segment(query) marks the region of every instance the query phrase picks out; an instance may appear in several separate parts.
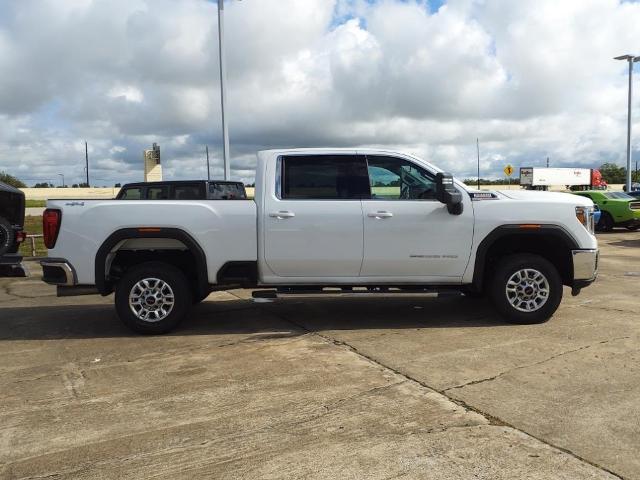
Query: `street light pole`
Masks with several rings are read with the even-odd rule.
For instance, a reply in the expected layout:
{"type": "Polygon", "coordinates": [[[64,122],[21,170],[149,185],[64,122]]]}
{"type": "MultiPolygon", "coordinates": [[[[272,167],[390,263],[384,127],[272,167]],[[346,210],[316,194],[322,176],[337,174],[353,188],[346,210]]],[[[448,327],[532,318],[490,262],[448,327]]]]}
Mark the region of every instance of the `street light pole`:
{"type": "Polygon", "coordinates": [[[479,138],[477,138],[477,189],[480,190],[480,159],[479,142],[479,138]]]}
{"type": "Polygon", "coordinates": [[[626,191],[631,192],[631,158],[632,154],[631,149],[632,113],[632,95],[633,63],[640,61],[640,56],[624,55],[623,56],[615,57],[614,60],[624,60],[628,62],[628,104],[627,139],[627,158],[626,191]]]}
{"type": "Polygon", "coordinates": [[[86,167],[86,186],[89,187],[89,168],[88,149],[88,145],[86,140],[85,143],[85,160],[86,164],[85,169],[86,167]]]}
{"type": "Polygon", "coordinates": [[[210,171],[209,154],[208,145],[206,145],[206,153],[207,171],[207,177],[209,181],[211,180],[210,175],[210,171]]]}
{"type": "Polygon", "coordinates": [[[221,109],[222,123],[223,145],[224,175],[224,180],[230,180],[229,148],[229,144],[228,129],[225,117],[226,105],[226,68],[224,44],[224,0],[218,0],[218,25],[219,47],[219,61],[220,83],[221,109]]]}
{"type": "Polygon", "coordinates": [[[58,174],[58,176],[61,176],[62,180],[62,185],[63,189],[65,187],[65,183],[64,176],[63,174],[58,174]]]}

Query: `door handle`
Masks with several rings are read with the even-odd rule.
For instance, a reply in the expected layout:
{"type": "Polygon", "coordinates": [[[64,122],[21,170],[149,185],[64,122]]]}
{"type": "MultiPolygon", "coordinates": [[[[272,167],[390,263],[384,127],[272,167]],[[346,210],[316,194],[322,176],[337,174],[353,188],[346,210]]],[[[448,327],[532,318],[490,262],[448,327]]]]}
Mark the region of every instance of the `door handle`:
{"type": "Polygon", "coordinates": [[[280,211],[278,212],[273,212],[269,213],[269,216],[274,218],[283,219],[295,217],[295,213],[288,211],[280,211]]]}
{"type": "Polygon", "coordinates": [[[384,211],[379,211],[377,212],[372,212],[368,213],[368,217],[381,219],[385,218],[389,218],[393,217],[393,213],[392,212],[384,211]]]}

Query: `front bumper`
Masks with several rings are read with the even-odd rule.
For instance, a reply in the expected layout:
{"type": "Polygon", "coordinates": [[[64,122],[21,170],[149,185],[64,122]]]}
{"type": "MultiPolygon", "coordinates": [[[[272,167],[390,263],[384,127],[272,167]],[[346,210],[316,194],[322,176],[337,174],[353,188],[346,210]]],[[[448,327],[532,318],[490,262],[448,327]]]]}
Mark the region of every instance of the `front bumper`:
{"type": "Polygon", "coordinates": [[[5,256],[0,256],[0,277],[29,277],[29,272],[27,268],[22,261],[23,257],[18,255],[9,255],[5,256]]]}
{"type": "Polygon", "coordinates": [[[77,284],[77,279],[75,270],[71,264],[64,259],[54,258],[48,258],[40,262],[43,269],[43,275],[42,280],[49,284],[61,286],[73,286],[77,284]]]}
{"type": "Polygon", "coordinates": [[[596,279],[598,271],[599,251],[598,249],[586,249],[582,250],[572,250],[573,270],[573,288],[578,290],[592,283],[596,279]]]}

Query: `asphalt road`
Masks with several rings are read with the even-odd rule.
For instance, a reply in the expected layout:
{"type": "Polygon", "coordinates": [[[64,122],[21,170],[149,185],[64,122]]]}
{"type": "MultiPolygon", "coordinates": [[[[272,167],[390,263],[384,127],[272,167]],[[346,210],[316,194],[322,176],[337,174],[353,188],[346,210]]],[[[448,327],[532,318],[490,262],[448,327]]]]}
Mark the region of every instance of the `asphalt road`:
{"type": "Polygon", "coordinates": [[[461,297],[430,297],[278,300],[272,303],[253,303],[247,290],[211,295],[175,334],[158,337],[135,337],[119,324],[108,297],[55,298],[53,289],[36,279],[0,281],[0,478],[344,478],[511,479],[640,478],[640,390],[638,300],[640,280],[640,232],[621,232],[600,236],[602,251],[599,281],[573,299],[565,289],[565,299],[555,317],[541,326],[503,325],[484,302],[461,297]]]}

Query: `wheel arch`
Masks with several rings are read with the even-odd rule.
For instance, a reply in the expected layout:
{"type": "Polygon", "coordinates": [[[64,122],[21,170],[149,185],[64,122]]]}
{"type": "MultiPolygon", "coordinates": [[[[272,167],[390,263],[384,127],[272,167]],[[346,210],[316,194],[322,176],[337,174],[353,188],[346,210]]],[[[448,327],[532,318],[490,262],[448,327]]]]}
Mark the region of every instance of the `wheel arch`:
{"type": "MultiPolygon", "coordinates": [[[[139,228],[126,228],[115,231],[104,241],[97,251],[95,259],[95,282],[98,292],[103,295],[107,295],[113,291],[113,281],[109,278],[111,262],[121,246],[125,241],[139,239],[156,240],[171,240],[180,242],[194,259],[193,273],[195,274],[194,285],[198,294],[204,294],[209,287],[206,256],[203,249],[191,235],[183,230],[175,228],[157,228],[141,227],[139,228]]],[[[142,257],[138,263],[150,260],[142,257]]],[[[176,265],[179,269],[181,265],[176,265]]]]}
{"type": "Polygon", "coordinates": [[[568,231],[559,225],[548,224],[544,225],[505,225],[497,227],[486,236],[479,245],[476,252],[473,279],[473,290],[482,291],[485,282],[496,260],[506,255],[517,253],[526,253],[537,254],[552,262],[558,269],[564,284],[570,285],[573,277],[573,263],[571,255],[571,251],[579,248],[578,243],[568,231]]]}

